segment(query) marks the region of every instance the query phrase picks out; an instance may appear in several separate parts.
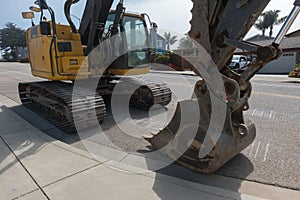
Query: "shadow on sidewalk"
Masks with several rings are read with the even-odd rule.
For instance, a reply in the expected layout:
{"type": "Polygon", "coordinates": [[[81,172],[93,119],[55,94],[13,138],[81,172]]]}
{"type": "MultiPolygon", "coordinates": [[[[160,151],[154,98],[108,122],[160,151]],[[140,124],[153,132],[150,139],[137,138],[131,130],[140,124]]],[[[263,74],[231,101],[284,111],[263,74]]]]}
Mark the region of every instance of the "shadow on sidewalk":
{"type": "Polygon", "coordinates": [[[21,133],[19,132],[25,131],[23,132],[27,131],[25,126],[23,130],[20,128],[13,127],[14,123],[11,121],[16,120],[18,119],[15,119],[8,114],[5,113],[5,109],[9,109],[6,107],[1,105],[0,110],[1,108],[0,115],[0,119],[4,119],[3,123],[5,123],[7,119],[7,124],[2,124],[0,134],[0,175],[3,174],[16,164],[19,163],[19,158],[22,159],[34,154],[44,148],[46,145],[37,144],[33,142],[26,139],[26,137],[21,137],[16,135],[16,132],[21,133]],[[9,126],[13,128],[8,129],[6,128],[9,126]]]}
{"type": "MultiPolygon", "coordinates": [[[[228,199],[226,197],[217,192],[215,193],[202,188],[194,188],[195,192],[191,194],[187,194],[186,190],[176,190],[176,187],[181,184],[182,185],[181,179],[204,185],[223,189],[231,191],[236,193],[233,199],[243,199],[238,193],[242,183],[253,170],[253,165],[249,159],[242,154],[240,154],[226,164],[219,170],[213,174],[208,174],[196,173],[180,166],[176,164],[173,164],[160,170],[156,172],[155,182],[153,186],[153,190],[162,200],[193,199],[207,199],[210,197],[204,196],[197,196],[197,190],[204,191],[208,196],[213,195],[216,199],[219,195],[221,199],[228,199]],[[170,175],[168,176],[179,178],[178,184],[174,183],[174,187],[166,184],[164,184],[162,180],[165,180],[164,175],[170,175]],[[233,178],[229,178],[221,176],[218,176],[218,174],[224,175],[224,172],[230,172],[230,177],[236,177],[239,179],[233,178]],[[230,168],[230,170],[227,169],[230,168]]],[[[184,187],[191,188],[188,184],[184,187]]]]}

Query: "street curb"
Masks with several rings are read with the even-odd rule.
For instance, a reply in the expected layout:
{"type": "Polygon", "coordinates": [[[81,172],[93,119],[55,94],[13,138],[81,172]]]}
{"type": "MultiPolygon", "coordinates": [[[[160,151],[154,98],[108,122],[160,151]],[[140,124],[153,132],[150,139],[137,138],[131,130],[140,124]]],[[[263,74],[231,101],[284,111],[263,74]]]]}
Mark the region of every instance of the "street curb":
{"type": "Polygon", "coordinates": [[[150,70],[150,73],[154,73],[167,74],[179,75],[194,76],[199,76],[197,75],[193,72],[192,71],[187,73],[180,71],[166,71],[154,70],[150,70]]]}

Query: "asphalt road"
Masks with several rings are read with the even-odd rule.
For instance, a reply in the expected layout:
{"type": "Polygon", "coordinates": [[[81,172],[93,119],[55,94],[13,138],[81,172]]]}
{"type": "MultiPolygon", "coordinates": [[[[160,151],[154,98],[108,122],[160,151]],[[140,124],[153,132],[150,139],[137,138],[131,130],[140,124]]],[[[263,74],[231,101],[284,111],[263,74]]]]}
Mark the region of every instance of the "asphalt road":
{"type": "MultiPolygon", "coordinates": [[[[265,76],[257,75],[253,81],[253,93],[250,102],[251,109],[245,113],[245,116],[255,123],[257,128],[257,136],[253,144],[246,149],[239,155],[224,166],[216,173],[223,176],[252,181],[300,190],[300,158],[299,154],[300,150],[300,88],[299,82],[295,83],[283,76],[265,76]]],[[[151,110],[150,115],[156,116],[157,119],[166,118],[165,125],[170,120],[177,101],[187,99],[192,95],[193,85],[198,79],[196,76],[182,75],[177,75],[165,73],[150,73],[145,77],[160,82],[165,82],[171,88],[175,98],[167,108],[167,112],[164,110],[151,110]]],[[[17,92],[17,86],[19,82],[28,82],[42,80],[31,76],[28,64],[12,63],[0,63],[0,93],[3,95],[20,104],[20,102],[17,92]]],[[[122,136],[119,135],[120,130],[113,125],[111,116],[103,124],[105,130],[107,130],[109,136],[116,144],[129,151],[133,151],[139,149],[146,149],[147,143],[143,139],[139,138],[132,140],[132,137],[122,136]]],[[[154,130],[162,127],[164,123],[153,122],[149,114],[132,109],[131,116],[137,124],[154,130]]],[[[197,181],[197,175],[180,167],[176,170],[164,168],[162,172],[168,174],[191,180],[197,181]]],[[[56,137],[63,141],[82,148],[78,143],[78,137],[62,133],[60,134],[64,136],[56,137]]],[[[34,119],[30,118],[26,118],[26,113],[20,105],[15,108],[10,108],[30,122],[34,124],[34,119]]],[[[49,135],[55,136],[52,131],[49,131],[49,135]]]]}

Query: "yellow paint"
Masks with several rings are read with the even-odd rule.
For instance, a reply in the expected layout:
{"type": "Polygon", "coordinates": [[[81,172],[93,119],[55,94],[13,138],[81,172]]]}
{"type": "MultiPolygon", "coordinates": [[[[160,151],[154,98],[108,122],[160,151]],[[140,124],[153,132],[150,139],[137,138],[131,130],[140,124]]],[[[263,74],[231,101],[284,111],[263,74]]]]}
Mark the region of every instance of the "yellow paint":
{"type": "Polygon", "coordinates": [[[109,74],[112,75],[128,76],[135,75],[145,74],[149,73],[150,68],[133,68],[131,69],[109,69],[109,74]]]}
{"type": "MultiPolygon", "coordinates": [[[[88,64],[81,41],[80,34],[72,32],[70,26],[66,25],[56,24],[57,35],[56,33],[56,43],[63,42],[71,43],[72,48],[70,52],[59,52],[57,44],[57,59],[55,56],[55,51],[52,35],[42,35],[40,31],[40,25],[30,27],[27,31],[27,39],[29,58],[32,75],[50,80],[75,80],[76,78],[85,79],[98,77],[102,74],[111,75],[118,75],[123,76],[137,75],[149,73],[149,68],[123,69],[110,69],[107,71],[100,66],[95,69],[89,69],[88,64]]],[[[144,21],[144,19],[141,15],[131,14],[125,14],[129,16],[140,18],[144,21]]],[[[49,25],[52,26],[51,20],[49,25]]]]}
{"type": "Polygon", "coordinates": [[[47,35],[41,35],[40,30],[40,26],[36,26],[32,27],[27,30],[27,39],[29,55],[29,58],[31,66],[32,74],[36,76],[51,80],[75,80],[79,69],[80,69],[80,78],[88,78],[88,66],[85,61],[85,57],[83,54],[83,48],[80,39],[80,35],[71,32],[71,28],[69,26],[57,24],[56,26],[57,30],[57,42],[70,42],[72,47],[72,51],[68,52],[59,52],[57,48],[57,54],[58,58],[56,64],[54,44],[51,49],[52,55],[52,65],[51,67],[50,50],[52,37],[47,35]],[[81,69],[79,67],[82,65],[81,69]]]}

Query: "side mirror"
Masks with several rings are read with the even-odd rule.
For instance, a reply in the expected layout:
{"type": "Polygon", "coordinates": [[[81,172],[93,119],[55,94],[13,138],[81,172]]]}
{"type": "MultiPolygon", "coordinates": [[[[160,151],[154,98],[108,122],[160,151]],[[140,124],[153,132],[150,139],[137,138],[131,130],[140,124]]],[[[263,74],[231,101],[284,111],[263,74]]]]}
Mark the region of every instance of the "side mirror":
{"type": "Polygon", "coordinates": [[[22,17],[25,19],[33,19],[35,17],[33,12],[22,12],[22,17]]]}
{"type": "Polygon", "coordinates": [[[37,13],[41,12],[41,9],[37,7],[33,6],[30,6],[29,9],[34,12],[38,12],[37,13]]]}

